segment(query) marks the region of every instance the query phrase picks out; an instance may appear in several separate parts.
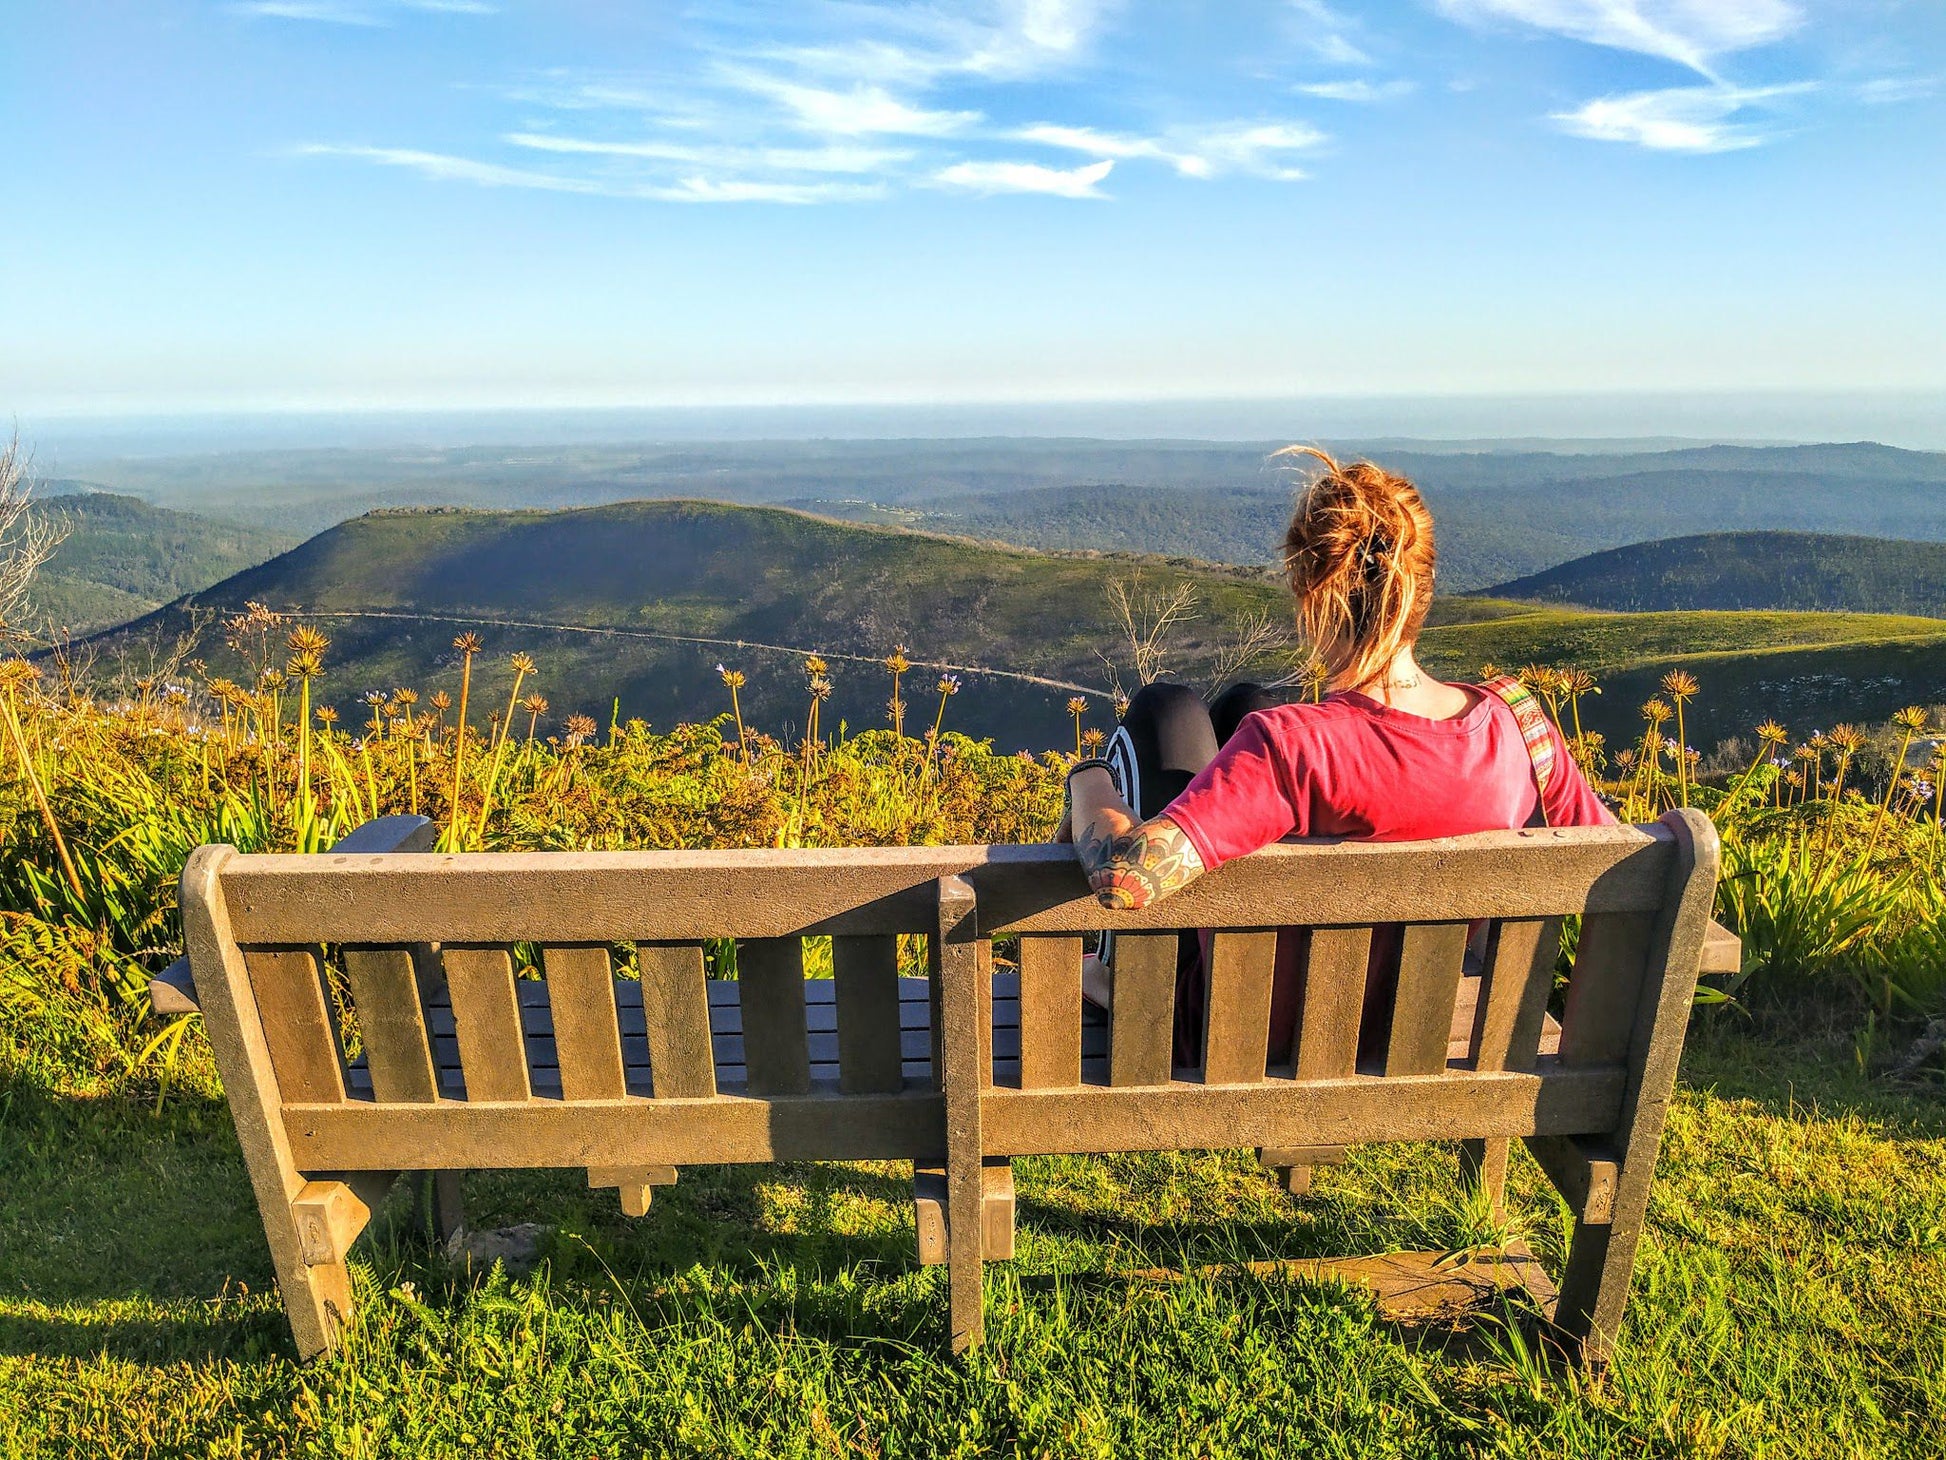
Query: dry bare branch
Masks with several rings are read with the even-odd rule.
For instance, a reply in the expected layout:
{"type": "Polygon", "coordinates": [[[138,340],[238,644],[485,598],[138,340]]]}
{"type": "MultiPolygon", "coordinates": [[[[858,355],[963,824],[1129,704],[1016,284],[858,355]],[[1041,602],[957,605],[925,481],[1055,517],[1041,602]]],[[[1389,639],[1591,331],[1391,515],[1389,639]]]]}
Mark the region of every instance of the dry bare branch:
{"type": "Polygon", "coordinates": [[[0,452],[0,642],[24,643],[33,637],[22,623],[30,609],[32,588],[36,576],[66,535],[59,523],[32,508],[32,485],[16,432],[0,452]]]}
{"type": "Polygon", "coordinates": [[[1194,584],[1185,579],[1172,586],[1149,586],[1138,572],[1127,579],[1110,579],[1106,591],[1129,654],[1133,671],[1139,684],[1146,685],[1161,677],[1176,629],[1198,618],[1199,595],[1194,584]]]}

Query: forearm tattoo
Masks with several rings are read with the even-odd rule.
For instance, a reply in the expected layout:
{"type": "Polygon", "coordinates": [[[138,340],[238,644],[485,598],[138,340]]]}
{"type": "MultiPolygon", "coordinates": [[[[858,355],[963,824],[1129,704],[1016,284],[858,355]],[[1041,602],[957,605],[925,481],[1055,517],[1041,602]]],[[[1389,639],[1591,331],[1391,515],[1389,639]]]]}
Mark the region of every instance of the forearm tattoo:
{"type": "Polygon", "coordinates": [[[1199,855],[1182,829],[1164,817],[1115,836],[1091,827],[1079,834],[1077,853],[1095,894],[1106,908],[1132,911],[1188,883],[1204,871],[1199,855]]]}

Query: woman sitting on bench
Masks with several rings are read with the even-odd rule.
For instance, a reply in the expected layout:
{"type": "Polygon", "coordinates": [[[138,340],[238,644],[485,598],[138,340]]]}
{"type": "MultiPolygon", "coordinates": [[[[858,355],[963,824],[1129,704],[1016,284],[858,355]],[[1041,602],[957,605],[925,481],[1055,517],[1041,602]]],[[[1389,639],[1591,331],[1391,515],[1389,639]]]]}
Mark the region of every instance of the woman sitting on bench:
{"type": "MultiPolygon", "coordinates": [[[[1104,759],[1081,761],[1067,777],[1068,808],[1055,839],[1072,840],[1096,895],[1106,908],[1139,909],[1214,867],[1289,836],[1402,842],[1523,826],[1613,823],[1533,696],[1510,678],[1476,686],[1441,683],[1420,669],[1413,650],[1432,601],[1435,560],[1433,521],[1414,484],[1365,461],[1342,466],[1321,450],[1292,448],[1323,463],[1324,472],[1303,494],[1285,536],[1284,556],[1301,633],[1325,664],[1329,692],[1316,703],[1280,704],[1254,684],[1232,687],[1209,708],[1185,685],[1151,683],[1134,696],[1104,759]]],[[[1112,957],[1084,968],[1084,988],[1097,1004],[1112,998],[1112,957]]],[[[1200,992],[1200,978],[1179,978],[1178,1027],[1185,1026],[1183,1000],[1200,992]]],[[[1272,1038],[1289,1031],[1294,1009],[1273,1009],[1272,1038]]],[[[1279,977],[1280,1005],[1293,1005],[1294,978],[1279,977]]],[[[1197,965],[1194,939],[1185,939],[1185,976],[1197,965]]],[[[1374,939],[1374,974],[1388,955],[1374,939]]]]}

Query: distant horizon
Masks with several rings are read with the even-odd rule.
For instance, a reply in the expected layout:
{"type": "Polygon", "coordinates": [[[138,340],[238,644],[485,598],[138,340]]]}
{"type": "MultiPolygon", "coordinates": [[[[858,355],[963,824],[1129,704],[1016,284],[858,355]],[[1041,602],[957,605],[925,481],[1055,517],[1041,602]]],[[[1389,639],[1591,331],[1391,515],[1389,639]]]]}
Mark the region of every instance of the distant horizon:
{"type": "Polygon", "coordinates": [[[1067,439],[1233,443],[1332,439],[1460,450],[1676,449],[1695,445],[1781,446],[1869,441],[1906,450],[1946,450],[1946,389],[1931,391],[1616,392],[1539,394],[1358,395],[1250,398],[1185,396],[1123,399],[800,402],[628,406],[312,407],[251,410],[22,412],[12,422],[41,474],[59,470],[61,461],[272,451],[615,446],[737,441],[1067,439]]]}

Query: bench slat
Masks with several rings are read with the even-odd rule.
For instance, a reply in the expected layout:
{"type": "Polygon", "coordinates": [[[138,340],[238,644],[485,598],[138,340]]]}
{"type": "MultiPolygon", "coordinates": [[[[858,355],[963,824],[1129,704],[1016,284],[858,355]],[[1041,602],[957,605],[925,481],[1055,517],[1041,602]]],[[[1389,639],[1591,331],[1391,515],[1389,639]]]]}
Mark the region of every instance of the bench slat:
{"type": "Polygon", "coordinates": [[[324,987],[321,963],[314,949],[261,950],[247,954],[244,959],[283,1100],[321,1102],[345,1099],[344,1067],[335,1018],[324,987]]]}
{"type": "Polygon", "coordinates": [[[530,1097],[526,1052],[510,952],[503,947],[477,948],[447,946],[441,955],[455,1020],[460,1060],[469,1100],[520,1101],[530,1097]]]}
{"type": "Polygon", "coordinates": [[[930,931],[937,877],[965,872],[976,887],[983,933],[1285,926],[1539,916],[1591,910],[1652,910],[1662,903],[1674,842],[1667,828],[1601,827],[1490,833],[1423,843],[1275,846],[1223,866],[1139,913],[1109,911],[1097,903],[1068,846],[795,850],[770,852],[478,853],[446,857],[250,855],[231,858],[222,874],[236,937],[244,946],[366,941],[565,942],[930,931]]]}
{"type": "MultiPolygon", "coordinates": [[[[717,1094],[716,1065],[710,1033],[707,984],[701,944],[637,944],[648,1059],[653,1090],[656,1098],[708,1098],[717,1094]]],[[[801,995],[797,1017],[802,1024],[801,995]]]]}
{"type": "Polygon", "coordinates": [[[1385,1064],[1386,1075],[1432,1074],[1444,1070],[1468,934],[1468,923],[1408,924],[1403,933],[1398,980],[1385,1064]]]}
{"type": "Polygon", "coordinates": [[[738,984],[743,1017],[743,1037],[749,1085],[753,1093],[777,1096],[805,1094],[811,1086],[806,1035],[806,1019],[802,940],[795,937],[745,940],[738,944],[738,984]]]}
{"type": "Polygon", "coordinates": [[[1370,927],[1321,927],[1310,930],[1307,942],[1302,1002],[1292,1059],[1298,1078],[1308,1080],[1335,1078],[1351,1074],[1356,1065],[1372,933],[1370,927]]]}
{"type": "Polygon", "coordinates": [[[1497,925],[1485,978],[1485,987],[1476,1007],[1471,1040],[1476,1070],[1532,1070],[1538,1054],[1560,943],[1560,918],[1529,920],[1504,920],[1497,925]]]}
{"type": "Polygon", "coordinates": [[[1206,975],[1204,1054],[1205,1079],[1210,1084],[1255,1083],[1263,1081],[1268,1059],[1267,1040],[1278,939],[1276,930],[1243,932],[1219,932],[1213,935],[1206,975]]]}
{"type": "Polygon", "coordinates": [[[1147,1086],[1167,1083],[1173,1076],[1173,1027],[1179,934],[1170,932],[1155,934],[1122,934],[1116,938],[1113,953],[1113,1001],[1110,1013],[1110,1079],[1114,1086],[1147,1086]]]}
{"type": "MultiPolygon", "coordinates": [[[[541,951],[547,1005],[529,1011],[527,1026],[530,1042],[534,1033],[534,1011],[550,1016],[545,1020],[554,1041],[550,1063],[560,1065],[559,1085],[567,1100],[616,1099],[627,1092],[616,993],[607,947],[555,945],[541,951]]],[[[638,1002],[636,1022],[638,1036],[642,1026],[638,1002]]],[[[529,1060],[538,1065],[531,1047],[529,1060]]]]}
{"type": "Polygon", "coordinates": [[[1539,1073],[1504,1072],[1401,1076],[1361,1076],[1323,1081],[1268,1080],[1260,1085],[1207,1086],[1184,1083],[1139,1092],[1087,1085],[1072,1091],[1023,1091],[997,1088],[983,1096],[985,1150],[1005,1156],[1171,1149],[1224,1149],[1242,1145],[1281,1150],[1374,1141],[1402,1141],[1577,1133],[1613,1126],[1627,1076],[1617,1065],[1565,1069],[1548,1061],[1539,1073]]]}
{"type": "MultiPolygon", "coordinates": [[[[1084,943],[1078,936],[1024,936],[1020,938],[1017,1017],[1019,1033],[1018,1080],[1024,1088],[1065,1088],[1080,1083],[1082,1055],[1082,1006],[1079,975],[1084,943]]],[[[996,1025],[1003,1016],[1006,1004],[996,998],[996,1025]]],[[[996,1030],[996,1059],[1006,1058],[996,1030]]]]}
{"type": "Polygon", "coordinates": [[[1563,1062],[1573,1064],[1603,1064],[1621,1061],[1627,1054],[1643,984],[1653,929],[1651,918],[1638,914],[1591,914],[1584,919],[1564,1003],[1560,1052],[1563,1062]]]}
{"type": "Polygon", "coordinates": [[[439,1098],[432,1053],[423,1015],[414,958],[407,948],[346,948],[344,959],[376,1099],[383,1102],[430,1103],[439,1098]]]}
{"type": "Polygon", "coordinates": [[[807,1009],[807,1028],[822,1034],[827,1007],[834,1013],[841,1089],[844,1093],[895,1092],[902,1088],[902,1017],[898,973],[897,935],[835,937],[832,944],[834,1005],[807,1009]]]}

